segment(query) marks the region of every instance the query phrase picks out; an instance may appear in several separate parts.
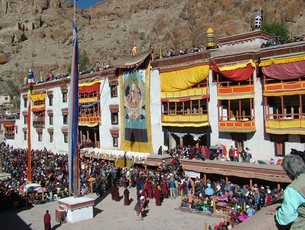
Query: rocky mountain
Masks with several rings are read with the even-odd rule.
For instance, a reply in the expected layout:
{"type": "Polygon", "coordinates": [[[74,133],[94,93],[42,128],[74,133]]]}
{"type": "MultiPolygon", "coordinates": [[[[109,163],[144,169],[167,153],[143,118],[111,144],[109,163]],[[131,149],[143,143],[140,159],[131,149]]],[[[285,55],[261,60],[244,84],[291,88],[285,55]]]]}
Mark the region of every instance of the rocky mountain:
{"type": "MultiPolygon", "coordinates": [[[[175,50],[193,47],[195,45],[206,45],[206,31],[209,26],[214,29],[216,37],[221,37],[251,31],[256,12],[262,7],[265,22],[280,21],[285,22],[293,38],[305,34],[305,4],[304,0],[183,0],[131,0],[127,1],[117,0],[105,0],[86,10],[78,9],[76,14],[80,49],[88,53],[92,66],[101,66],[110,63],[119,56],[129,54],[134,42],[137,46],[139,51],[148,49],[150,45],[159,51],[175,50]]],[[[49,70],[55,73],[67,73],[71,60],[72,44],[71,46],[73,10],[73,4],[62,0],[0,0],[0,81],[4,82],[8,79],[13,79],[17,84],[21,84],[23,77],[29,68],[34,68],[35,76],[45,78],[49,70]]]]}

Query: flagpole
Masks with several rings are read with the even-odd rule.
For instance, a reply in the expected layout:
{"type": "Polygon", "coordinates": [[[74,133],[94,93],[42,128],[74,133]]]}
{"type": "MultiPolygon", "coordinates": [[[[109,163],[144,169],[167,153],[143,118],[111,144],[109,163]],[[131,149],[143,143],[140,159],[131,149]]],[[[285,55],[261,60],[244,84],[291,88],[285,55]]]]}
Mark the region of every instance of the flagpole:
{"type": "Polygon", "coordinates": [[[33,90],[34,82],[34,75],[32,71],[33,70],[29,70],[28,75],[28,100],[27,123],[27,136],[28,152],[27,167],[27,181],[30,182],[31,182],[32,173],[31,172],[32,168],[31,167],[31,153],[32,155],[31,148],[31,95],[33,90]]]}
{"type": "Polygon", "coordinates": [[[27,140],[28,150],[27,171],[27,181],[30,182],[31,182],[31,101],[30,100],[31,96],[29,92],[28,95],[28,102],[27,119],[27,140]]]}
{"type": "Polygon", "coordinates": [[[74,197],[79,197],[80,193],[80,162],[78,136],[78,116],[79,110],[78,112],[79,107],[78,98],[78,83],[79,79],[78,66],[78,42],[77,37],[76,14],[76,0],[74,0],[74,6],[73,29],[73,40],[72,42],[73,46],[73,50],[71,67],[69,97],[68,110],[69,114],[68,127],[68,143],[69,165],[69,187],[70,193],[72,193],[74,197]]]}

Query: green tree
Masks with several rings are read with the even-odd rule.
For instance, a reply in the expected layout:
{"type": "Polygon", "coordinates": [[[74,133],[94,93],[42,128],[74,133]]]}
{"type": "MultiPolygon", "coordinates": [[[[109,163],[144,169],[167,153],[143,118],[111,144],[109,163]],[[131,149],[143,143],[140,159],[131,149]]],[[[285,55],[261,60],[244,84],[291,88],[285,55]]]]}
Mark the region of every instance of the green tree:
{"type": "Polygon", "coordinates": [[[289,32],[285,24],[273,21],[274,22],[268,23],[263,23],[262,26],[262,30],[271,34],[277,38],[282,42],[287,42],[285,41],[289,40],[289,32]]]}
{"type": "Polygon", "coordinates": [[[15,85],[15,81],[8,79],[10,80],[5,81],[6,88],[5,86],[4,88],[5,92],[10,98],[11,102],[13,106],[14,111],[15,110],[19,107],[20,99],[20,95],[19,90],[17,85],[15,85]]]}
{"type": "Polygon", "coordinates": [[[90,66],[90,61],[87,53],[84,49],[80,54],[79,59],[79,71],[83,71],[88,70],[88,69],[90,66]]]}

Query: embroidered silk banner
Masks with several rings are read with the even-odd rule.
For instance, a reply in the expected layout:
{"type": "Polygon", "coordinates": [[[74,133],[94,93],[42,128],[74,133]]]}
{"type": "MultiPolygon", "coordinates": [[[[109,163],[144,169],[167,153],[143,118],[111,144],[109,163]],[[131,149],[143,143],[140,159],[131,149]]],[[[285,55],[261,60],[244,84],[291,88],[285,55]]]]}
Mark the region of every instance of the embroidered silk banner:
{"type": "Polygon", "coordinates": [[[122,150],[128,151],[147,152],[152,152],[151,136],[150,111],[150,100],[149,96],[150,92],[150,71],[146,69],[147,70],[125,71],[120,75],[120,81],[122,81],[121,88],[121,100],[124,102],[122,111],[121,116],[122,123],[121,136],[122,146],[122,150]]]}

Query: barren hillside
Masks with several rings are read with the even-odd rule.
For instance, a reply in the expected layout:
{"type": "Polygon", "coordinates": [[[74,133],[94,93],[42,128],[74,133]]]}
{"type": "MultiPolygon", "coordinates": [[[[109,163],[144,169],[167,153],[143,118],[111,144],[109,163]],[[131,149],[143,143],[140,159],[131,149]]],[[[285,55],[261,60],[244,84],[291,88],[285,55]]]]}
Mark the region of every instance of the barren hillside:
{"type": "MultiPolygon", "coordinates": [[[[156,49],[164,51],[172,49],[190,48],[195,45],[205,45],[206,39],[206,31],[209,26],[213,28],[217,37],[251,31],[254,18],[258,9],[262,8],[264,12],[264,20],[269,22],[273,20],[285,22],[292,36],[300,36],[305,33],[305,2],[301,0],[278,0],[274,1],[258,0],[218,0],[187,0],[131,0],[127,1],[117,0],[106,0],[87,10],[77,9],[77,21],[79,32],[79,45],[81,50],[85,50],[89,55],[92,65],[102,65],[110,62],[118,56],[129,54],[134,42],[140,51],[146,49],[151,45],[156,49]]],[[[0,0],[0,82],[9,79],[13,79],[20,84],[26,71],[30,68],[34,69],[36,79],[40,74],[44,79],[48,71],[56,73],[66,73],[71,60],[71,46],[73,7],[71,3],[60,0],[0,0]]]]}

